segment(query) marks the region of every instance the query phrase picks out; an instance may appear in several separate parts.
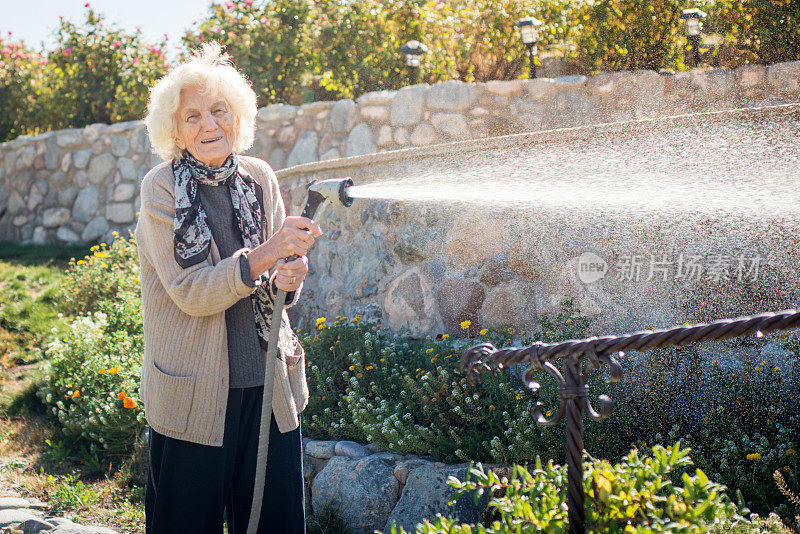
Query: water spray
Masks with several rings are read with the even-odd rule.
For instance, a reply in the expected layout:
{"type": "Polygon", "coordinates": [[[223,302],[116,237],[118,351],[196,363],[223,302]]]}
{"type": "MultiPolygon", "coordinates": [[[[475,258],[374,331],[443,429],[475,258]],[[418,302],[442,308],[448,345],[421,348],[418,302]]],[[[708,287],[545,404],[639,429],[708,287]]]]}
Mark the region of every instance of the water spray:
{"type": "MultiPolygon", "coordinates": [[[[273,395],[274,377],[279,335],[287,292],[283,290],[278,290],[274,300],[265,365],[265,380],[262,401],[262,406],[253,498],[247,532],[249,534],[256,534],[260,516],[265,480],[273,395]]],[[[352,206],[353,198],[348,195],[348,189],[354,185],[350,177],[341,179],[331,179],[312,182],[308,187],[308,197],[301,216],[311,219],[322,213],[328,205],[352,206]]],[[[296,255],[286,259],[290,261],[297,259],[296,255]]]]}

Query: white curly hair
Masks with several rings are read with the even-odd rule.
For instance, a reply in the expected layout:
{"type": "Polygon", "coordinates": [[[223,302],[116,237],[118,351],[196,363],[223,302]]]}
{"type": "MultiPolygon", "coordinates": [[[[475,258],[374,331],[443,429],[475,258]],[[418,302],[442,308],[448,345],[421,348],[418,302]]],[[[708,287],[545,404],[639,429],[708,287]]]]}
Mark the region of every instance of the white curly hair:
{"type": "Polygon", "coordinates": [[[144,120],[153,149],[163,160],[169,160],[179,156],[182,150],[176,145],[177,133],[177,123],[176,114],[179,107],[182,90],[188,86],[197,85],[205,92],[220,96],[226,100],[233,114],[237,118],[232,149],[236,153],[240,153],[251,147],[254,139],[257,104],[256,95],[244,74],[236,70],[227,54],[223,53],[221,45],[215,42],[204,44],[199,50],[194,50],[188,60],[172,69],[151,88],[147,115],[144,120]]]}

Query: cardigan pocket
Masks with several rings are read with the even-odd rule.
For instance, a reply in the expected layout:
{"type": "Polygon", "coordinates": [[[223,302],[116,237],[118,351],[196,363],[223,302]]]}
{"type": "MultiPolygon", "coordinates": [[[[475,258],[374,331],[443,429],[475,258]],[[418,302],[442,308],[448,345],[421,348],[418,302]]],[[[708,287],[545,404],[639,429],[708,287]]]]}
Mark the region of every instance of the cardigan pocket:
{"type": "Polygon", "coordinates": [[[150,401],[147,407],[149,411],[148,415],[154,426],[180,433],[184,433],[187,429],[189,416],[193,400],[195,381],[195,376],[179,376],[168,374],[161,370],[155,362],[151,360],[151,389],[148,395],[150,401]]]}

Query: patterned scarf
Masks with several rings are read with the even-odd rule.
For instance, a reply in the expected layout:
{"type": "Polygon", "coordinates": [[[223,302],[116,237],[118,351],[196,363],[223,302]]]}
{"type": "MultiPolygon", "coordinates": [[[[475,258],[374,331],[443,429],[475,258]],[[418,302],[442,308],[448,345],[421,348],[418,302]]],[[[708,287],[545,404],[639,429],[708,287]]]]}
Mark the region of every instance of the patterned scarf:
{"type": "MultiPolygon", "coordinates": [[[[220,168],[212,169],[201,163],[188,152],[184,151],[181,158],[174,159],[172,163],[175,181],[174,252],[175,261],[184,269],[206,260],[209,253],[212,235],[207,222],[207,216],[198,195],[198,184],[229,187],[234,214],[245,247],[253,249],[260,245],[265,231],[265,224],[253,181],[247,182],[238,171],[238,160],[232,153],[220,168]]],[[[269,277],[262,274],[258,287],[251,297],[260,344],[263,349],[267,348],[273,303],[269,290],[269,277]]]]}

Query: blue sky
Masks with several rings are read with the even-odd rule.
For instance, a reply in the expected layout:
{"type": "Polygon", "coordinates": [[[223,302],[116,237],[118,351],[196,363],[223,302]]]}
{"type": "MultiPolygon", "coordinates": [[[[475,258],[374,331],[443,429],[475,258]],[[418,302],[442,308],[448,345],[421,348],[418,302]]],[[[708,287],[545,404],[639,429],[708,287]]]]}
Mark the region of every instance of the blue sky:
{"type": "MultiPolygon", "coordinates": [[[[174,55],[175,46],[186,29],[206,12],[212,0],[90,0],[91,7],[104,14],[107,21],[132,32],[139,25],[147,42],[157,42],[166,32],[170,38],[169,55],[174,55]]],[[[84,18],[86,0],[0,0],[0,29],[5,37],[8,31],[13,31],[12,38],[25,40],[30,47],[39,48],[43,41],[47,49],[52,49],[54,41],[51,35],[59,22],[59,14],[74,22],[81,22],[84,18]]]]}

